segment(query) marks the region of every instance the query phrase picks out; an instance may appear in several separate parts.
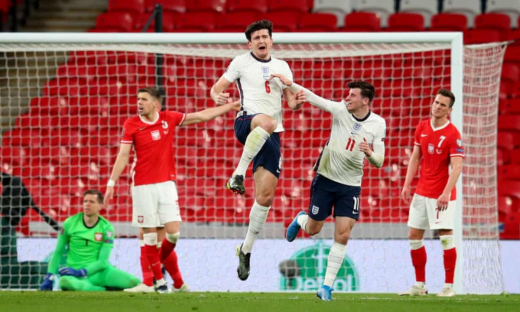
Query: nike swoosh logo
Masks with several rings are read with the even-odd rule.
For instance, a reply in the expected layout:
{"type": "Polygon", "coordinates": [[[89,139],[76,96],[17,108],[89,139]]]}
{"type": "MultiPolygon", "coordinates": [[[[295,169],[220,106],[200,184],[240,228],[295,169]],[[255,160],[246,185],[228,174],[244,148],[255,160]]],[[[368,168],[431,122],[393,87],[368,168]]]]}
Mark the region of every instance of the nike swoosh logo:
{"type": "Polygon", "coordinates": [[[147,128],[145,127],[143,128],[139,128],[139,131],[141,131],[147,128]]]}
{"type": "Polygon", "coordinates": [[[427,137],[428,135],[421,134],[421,137],[427,137]]]}

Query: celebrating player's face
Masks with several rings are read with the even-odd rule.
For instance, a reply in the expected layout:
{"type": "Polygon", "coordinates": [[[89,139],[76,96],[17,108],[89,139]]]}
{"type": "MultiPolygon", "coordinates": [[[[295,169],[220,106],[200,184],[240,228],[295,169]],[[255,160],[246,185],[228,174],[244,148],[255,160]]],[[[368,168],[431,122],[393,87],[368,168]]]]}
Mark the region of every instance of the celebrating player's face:
{"type": "Polygon", "coordinates": [[[437,94],[434,101],[432,105],[432,116],[436,118],[443,118],[449,116],[452,110],[452,108],[450,108],[450,103],[451,101],[449,97],[446,97],[440,94],[437,94]]]}
{"type": "Polygon", "coordinates": [[[262,29],[257,31],[256,31],[251,34],[251,41],[248,43],[254,54],[258,58],[267,60],[270,56],[270,49],[273,43],[272,38],[271,38],[267,29],[262,29]]]}
{"type": "Polygon", "coordinates": [[[358,88],[352,88],[354,89],[350,89],[349,94],[346,99],[347,106],[347,110],[351,113],[353,113],[364,106],[364,99],[361,95],[361,90],[358,88]]]}
{"type": "Polygon", "coordinates": [[[150,115],[156,111],[157,111],[157,106],[158,108],[157,101],[151,95],[146,92],[142,92],[138,94],[138,114],[144,117],[153,117],[150,115]]]}
{"type": "Polygon", "coordinates": [[[98,215],[100,210],[102,206],[102,203],[97,202],[97,195],[92,194],[88,194],[84,196],[83,207],[84,212],[86,216],[90,217],[98,215]]]}

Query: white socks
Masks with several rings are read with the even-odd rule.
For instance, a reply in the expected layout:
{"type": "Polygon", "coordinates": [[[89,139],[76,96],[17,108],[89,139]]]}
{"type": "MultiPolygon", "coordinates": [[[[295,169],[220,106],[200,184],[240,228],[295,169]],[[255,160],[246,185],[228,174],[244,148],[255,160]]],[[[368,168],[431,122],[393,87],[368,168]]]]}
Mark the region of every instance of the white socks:
{"type": "Polygon", "coordinates": [[[254,157],[256,156],[270,136],[270,134],[262,128],[258,126],[250,132],[247,138],[244,146],[242,155],[238,166],[234,172],[232,176],[240,175],[245,176],[246,171],[254,157]]]}
{"type": "Polygon", "coordinates": [[[455,248],[454,238],[453,235],[442,235],[444,236],[439,236],[443,249],[444,250],[448,250],[454,248],[455,248]]]}
{"type": "Polygon", "coordinates": [[[307,223],[309,218],[307,214],[303,214],[297,217],[297,222],[300,226],[303,231],[307,233],[306,228],[307,223]]]}
{"type": "Polygon", "coordinates": [[[324,284],[332,288],[333,283],[342,264],[345,256],[346,250],[346,245],[344,245],[334,242],[331,248],[328,256],[328,260],[326,272],[325,277],[324,284]]]}
{"type": "Polygon", "coordinates": [[[255,200],[254,204],[250,212],[249,219],[249,225],[246,237],[243,244],[241,249],[244,254],[250,253],[253,247],[254,242],[264,225],[267,218],[270,207],[266,207],[259,204],[255,200]]]}

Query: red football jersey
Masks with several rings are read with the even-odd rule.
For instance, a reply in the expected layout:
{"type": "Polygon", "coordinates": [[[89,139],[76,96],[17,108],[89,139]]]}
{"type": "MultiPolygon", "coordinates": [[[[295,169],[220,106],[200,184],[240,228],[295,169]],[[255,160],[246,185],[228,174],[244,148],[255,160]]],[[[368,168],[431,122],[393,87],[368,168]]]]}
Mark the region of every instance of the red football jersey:
{"type": "Polygon", "coordinates": [[[143,122],[139,115],[126,120],[123,126],[123,131],[121,143],[126,144],[133,144],[136,156],[136,160],[133,177],[135,186],[149,184],[159,183],[172,180],[176,180],[176,173],[173,142],[175,130],[175,127],[181,125],[185,117],[184,113],[164,111],[158,113],[158,119],[154,122],[143,122]]]}
{"type": "MultiPolygon", "coordinates": [[[[431,124],[431,119],[427,119],[419,123],[415,133],[415,145],[420,147],[422,155],[419,181],[417,186],[416,193],[425,197],[437,199],[443,192],[449,178],[450,157],[464,157],[464,151],[461,136],[456,127],[450,122],[441,127],[434,129],[431,124]]],[[[456,200],[456,188],[454,187],[452,191],[450,200],[456,200]]]]}

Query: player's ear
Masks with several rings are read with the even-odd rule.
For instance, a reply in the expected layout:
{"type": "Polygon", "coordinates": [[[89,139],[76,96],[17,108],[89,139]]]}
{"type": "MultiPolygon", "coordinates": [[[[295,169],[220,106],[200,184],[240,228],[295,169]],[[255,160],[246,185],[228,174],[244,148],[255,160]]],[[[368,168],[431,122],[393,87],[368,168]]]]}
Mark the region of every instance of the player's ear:
{"type": "Polygon", "coordinates": [[[252,45],[251,41],[248,41],[248,46],[251,50],[252,45]]]}

